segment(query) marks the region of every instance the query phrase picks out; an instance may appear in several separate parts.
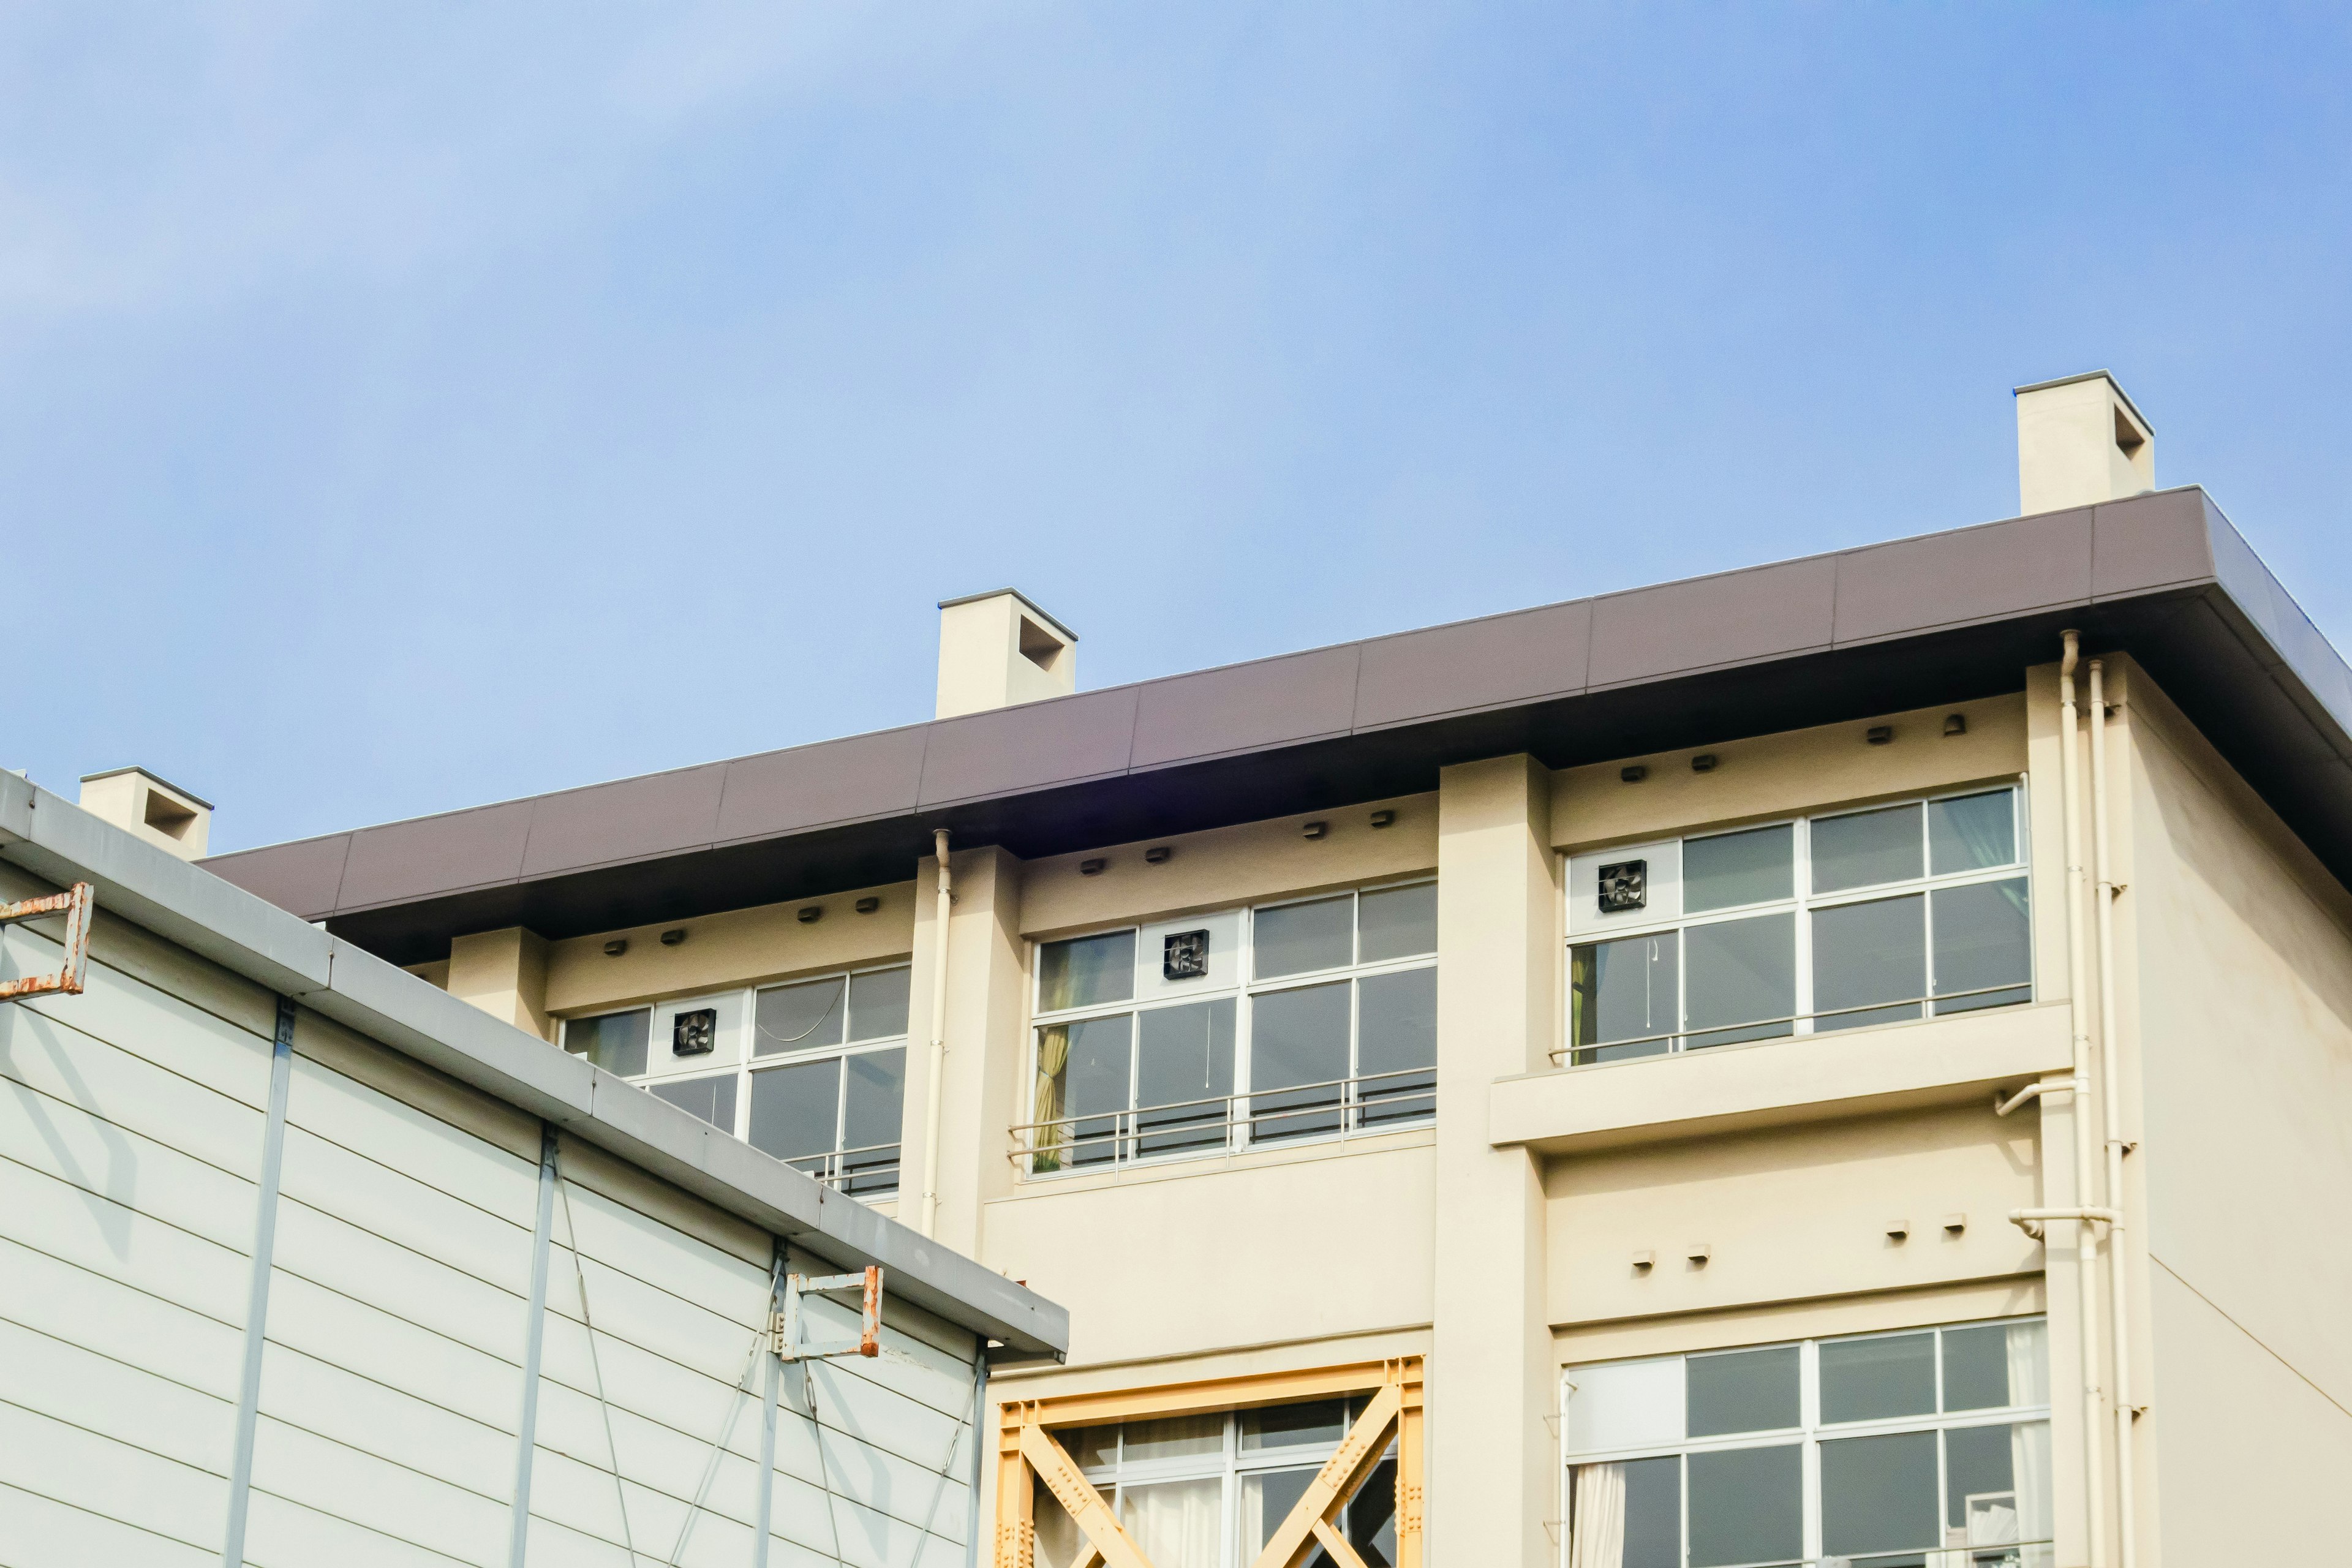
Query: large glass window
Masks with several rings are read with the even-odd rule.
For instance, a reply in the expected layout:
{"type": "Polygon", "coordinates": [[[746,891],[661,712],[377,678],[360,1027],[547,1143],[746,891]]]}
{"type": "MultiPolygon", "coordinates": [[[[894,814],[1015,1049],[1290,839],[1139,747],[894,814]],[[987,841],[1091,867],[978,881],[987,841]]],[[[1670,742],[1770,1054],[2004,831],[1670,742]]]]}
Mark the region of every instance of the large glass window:
{"type": "Polygon", "coordinates": [[[1570,872],[1570,1039],[1559,1055],[1576,1065],[1942,1016],[2032,999],[2028,884],[2022,863],[2020,789],[2003,786],[1574,858],[1570,872]]]}
{"type": "Polygon", "coordinates": [[[1436,884],[1424,881],[1210,914],[1041,944],[1037,951],[1034,1052],[1030,1121],[1016,1130],[1016,1145],[1032,1173],[1058,1173],[1318,1137],[1343,1137],[1424,1121],[1434,1112],[1436,884]]]}
{"type": "Polygon", "coordinates": [[[2046,1331],[2038,1318],[1569,1368],[1565,1408],[1571,1568],[1719,1568],[1835,1562],[1848,1568],[2050,1568],[2052,1528],[2046,1331]]]}
{"type": "Polygon", "coordinates": [[[897,965],[570,1020],[563,1026],[562,1046],[835,1187],[862,1196],[887,1195],[898,1188],[910,969],[897,965]]]}
{"type": "MultiPolygon", "coordinates": [[[[1156,1568],[1248,1568],[1344,1437],[1360,1407],[1355,1401],[1333,1400],[1057,1431],[1055,1435],[1087,1479],[1110,1506],[1156,1568]]],[[[1394,1445],[1349,1502],[1341,1515],[1344,1537],[1368,1568],[1387,1568],[1396,1561],[1394,1445]]],[[[1039,1568],[1069,1568],[1084,1552],[1084,1536],[1050,1491],[1038,1482],[1034,1500],[1039,1568]]],[[[1304,1560],[1308,1568],[1333,1568],[1328,1555],[1318,1549],[1304,1560]]]]}

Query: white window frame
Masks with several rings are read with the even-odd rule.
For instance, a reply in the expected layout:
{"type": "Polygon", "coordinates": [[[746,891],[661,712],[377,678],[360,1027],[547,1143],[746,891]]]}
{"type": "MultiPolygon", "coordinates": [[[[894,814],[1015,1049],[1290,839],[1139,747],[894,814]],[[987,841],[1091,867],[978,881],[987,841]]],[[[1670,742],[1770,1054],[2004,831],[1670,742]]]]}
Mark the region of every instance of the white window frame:
{"type": "MultiPolygon", "coordinates": [[[[1212,1479],[1221,1480],[1220,1568],[1248,1568],[1257,1553],[1242,1543],[1241,1506],[1244,1481],[1256,1474],[1320,1468],[1339,1448],[1343,1438],[1249,1451],[1241,1447],[1244,1409],[1222,1411],[1222,1444],[1218,1453],[1128,1462],[1122,1455],[1111,1464],[1085,1467],[1079,1471],[1116,1512],[1120,1508],[1118,1488],[1212,1479]]],[[[1334,1396],[1343,1409],[1342,1434],[1363,1410],[1364,1395],[1334,1396]]],[[[1392,1437],[1381,1455],[1384,1461],[1399,1462],[1398,1446],[1392,1437]]],[[[1140,1416],[1112,1424],[1121,1427],[1150,1424],[1156,1417],[1140,1416]]],[[[1056,1434],[1066,1444],[1068,1431],[1056,1434]]]]}
{"type": "MultiPolygon", "coordinates": [[[[1798,1426],[1684,1439],[1672,1444],[1570,1451],[1564,1447],[1579,1365],[1561,1369],[1559,1415],[1562,1444],[1559,1493],[1561,1562],[1566,1561],[1572,1496],[1570,1475],[1578,1466],[1727,1451],[1800,1446],[1801,1500],[1801,1563],[1808,1568],[1823,1561],[1820,1449],[1823,1442],[1858,1437],[2014,1426],[2052,1419],[2048,1386],[2040,1404],[1944,1413],[1944,1364],[1940,1337],[1944,1331],[2040,1322],[2047,1326],[2046,1313],[1964,1321],[1799,1341],[1779,1341],[1690,1352],[1678,1358],[1686,1362],[1706,1356],[1795,1346],[1800,1352],[1800,1423],[1798,1426]],[[1937,1334],[1935,1363],[1937,1413],[1931,1414],[1832,1424],[1822,1421],[1820,1410],[1820,1352],[1822,1346],[1921,1335],[1937,1334]]],[[[1930,1561],[1948,1551],[1957,1564],[1994,1548],[1925,1547],[1930,1561]]],[[[1948,1520],[1948,1473],[1939,1442],[1937,1485],[1940,1520],[1948,1520]]],[[[1690,1500],[1686,1468],[1681,1485],[1682,1529],[1685,1558],[1688,1551],[1690,1500]]],[[[1919,1549],[1889,1551],[1885,1556],[1916,1555],[1919,1549]]],[[[2045,1384],[2053,1373],[2047,1353],[2042,1360],[2045,1384]]]]}
{"type": "MultiPolygon", "coordinates": [[[[1262,912],[1341,899],[1350,900],[1350,952],[1361,952],[1360,900],[1364,896],[1402,888],[1437,885],[1435,876],[1424,874],[1332,890],[1199,911],[1200,920],[1236,914],[1239,949],[1235,979],[1225,986],[1146,1001],[1137,999],[1050,1010],[1043,1007],[1043,949],[1055,943],[1130,931],[1138,933],[1138,964],[1144,963],[1140,932],[1171,921],[1125,921],[1029,942],[1029,1016],[1020,1100],[1025,1116],[1034,1118],[1040,1036],[1046,1027],[1188,1005],[1230,997],[1234,1005],[1234,1092],[1219,1098],[1227,1104],[1224,1138],[1189,1148],[1148,1154],[1131,1145],[1154,1135],[1151,1130],[1116,1132],[1114,1158],[1080,1163],[1066,1158],[1059,1169],[1037,1169],[1019,1133],[1048,1124],[1029,1121],[1015,1127],[1015,1167],[1031,1179],[1057,1179],[1141,1165],[1228,1156],[1249,1149],[1339,1142],[1431,1126],[1435,1120],[1433,1054],[1430,1112],[1365,1123],[1360,1087],[1361,1007],[1357,980],[1437,967],[1436,952],[1369,963],[1354,958],[1347,964],[1264,978],[1255,975],[1255,919],[1262,912]],[[1299,1118],[1338,1114],[1340,1125],[1333,1131],[1255,1135],[1255,1121],[1291,1114],[1286,1110],[1253,1113],[1251,1043],[1253,1007],[1255,997],[1335,983],[1350,984],[1349,1066],[1337,1112],[1315,1106],[1297,1110],[1299,1118]]],[[[1141,1066],[1139,1022],[1131,1030],[1127,1118],[1157,1108],[1136,1105],[1141,1066]]],[[[1055,1118],[1070,1123],[1108,1119],[1111,1111],[1055,1118]]],[[[1290,1089],[1268,1089],[1266,1096],[1299,1092],[1290,1089]]]]}
{"type": "MultiPolygon", "coordinates": [[[[825,1185],[876,1202],[897,1197],[900,1161],[851,1170],[842,1163],[845,1155],[868,1152],[844,1148],[849,1070],[845,1058],[908,1047],[909,1033],[856,1041],[846,1040],[805,1050],[757,1054],[757,1001],[761,993],[836,979],[842,984],[843,1033],[848,1034],[850,987],[856,976],[901,970],[912,971],[909,961],[857,966],[719,991],[704,991],[565,1017],[559,1042],[568,1052],[572,1025],[623,1013],[689,1008],[697,1003],[734,1001],[738,1010],[738,1060],[703,1071],[646,1072],[625,1079],[642,1089],[735,1078],[734,1122],[722,1130],[749,1143],[752,1079],[758,1073],[837,1058],[844,1060],[835,1094],[834,1147],[827,1155],[801,1156],[787,1162],[825,1185]],[[821,1158],[824,1163],[817,1171],[804,1168],[821,1158]]],[[[647,1068],[667,1043],[655,1037],[648,1023],[647,1068]]],[[[871,1148],[903,1147],[903,1138],[871,1148]]],[[[902,1123],[906,1070],[900,1074],[902,1123]]]]}
{"type": "MultiPolygon", "coordinates": [[[[1916,894],[1926,900],[1923,928],[1926,998],[1920,1001],[1921,1018],[1853,1026],[1862,1029],[1922,1022],[1989,1008],[1937,1013],[1936,994],[1933,893],[1948,888],[2024,879],[2028,915],[2027,974],[2020,985],[2026,996],[1997,1006],[2026,1005],[2038,997],[2038,943],[2033,940],[2034,879],[2026,780],[2021,776],[1691,832],[1669,841],[1677,845],[1774,826],[1792,827],[1792,896],[1570,935],[1562,950],[1563,1042],[1553,1054],[1555,1063],[1572,1068],[1612,1066],[1649,1058],[1620,1058],[1609,1062],[1575,1063],[1576,1045],[1573,1011],[1574,951],[1580,947],[1688,931],[1787,910],[1794,924],[1793,1017],[1789,1034],[1696,1047],[1703,1052],[1773,1043],[1823,1032],[1815,1029],[1812,912],[1916,894]],[[1922,876],[1823,893],[1811,891],[1811,827],[1813,823],[1915,805],[1922,808],[1922,876]],[[1932,802],[1967,798],[2002,790],[2011,791],[2016,859],[2005,865],[1933,875],[1926,826],[1927,808],[1932,802]]],[[[1689,1038],[1757,1026],[1738,1024],[1692,1028],[1685,1024],[1689,966],[1685,944],[1677,944],[1675,1028],[1662,1057],[1689,1054],[1689,1038]]],[[[1562,876],[1570,903],[1591,892],[1562,876]]],[[[1908,1003],[1871,1004],[1850,1011],[1873,1011],[1908,1003]]]]}

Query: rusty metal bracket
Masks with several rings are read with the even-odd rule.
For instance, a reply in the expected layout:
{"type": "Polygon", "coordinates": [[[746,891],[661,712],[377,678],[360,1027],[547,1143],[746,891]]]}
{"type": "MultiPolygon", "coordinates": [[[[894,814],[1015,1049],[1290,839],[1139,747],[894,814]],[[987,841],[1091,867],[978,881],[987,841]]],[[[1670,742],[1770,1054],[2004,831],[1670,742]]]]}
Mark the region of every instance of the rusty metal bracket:
{"type": "Polygon", "coordinates": [[[0,905],[0,926],[60,913],[66,917],[62,967],[55,973],[0,982],[0,1002],[46,994],[79,994],[84,987],[94,896],[92,885],[82,881],[62,893],[0,905]]]}
{"type": "Polygon", "coordinates": [[[870,1358],[878,1356],[883,1271],[880,1266],[870,1266],[861,1273],[818,1277],[787,1273],[784,1279],[783,1310],[774,1320],[774,1352],[780,1360],[789,1362],[854,1354],[870,1358]],[[839,1295],[856,1291],[860,1295],[860,1330],[856,1337],[804,1342],[803,1298],[811,1295],[839,1295]]]}

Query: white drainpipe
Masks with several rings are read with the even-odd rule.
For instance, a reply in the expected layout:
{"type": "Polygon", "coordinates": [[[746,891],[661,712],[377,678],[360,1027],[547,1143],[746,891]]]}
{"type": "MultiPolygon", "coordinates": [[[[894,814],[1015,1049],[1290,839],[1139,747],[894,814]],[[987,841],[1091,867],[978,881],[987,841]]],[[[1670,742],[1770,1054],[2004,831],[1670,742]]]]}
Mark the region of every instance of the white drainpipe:
{"type": "Polygon", "coordinates": [[[2101,1056],[2106,1202],[2113,1214],[2107,1238],[2107,1257],[2118,1518],[2117,1558],[2121,1568],[2136,1568],[2133,1460],[2133,1410],[2129,1395],[2128,1333],[2126,1260],[2120,1240],[2125,1186],[2118,1040],[2116,1017],[2113,904],[2120,890],[2112,880],[2106,774],[2105,719],[2102,660],[2089,661],[2091,763],[2101,1056]]]}
{"type": "MultiPolygon", "coordinates": [[[[2096,1338],[2096,1259],[2090,1206],[2093,1178],[2088,1108],[2079,1091],[2072,1096],[2074,1188],[2080,1218],[2063,1211],[2042,1211],[2039,1217],[2074,1218],[2078,1270],[2079,1327],[2084,1437],[2087,1562],[2090,1568],[2101,1568],[2105,1562],[2102,1423],[2096,1338]]],[[[2061,772],[2067,875],[2066,904],[2073,1075],[2079,1084],[2088,1083],[2091,1011],[2082,906],[2084,889],[2080,793],[2082,772],[2074,676],[2078,659],[2078,634],[2065,630],[2059,679],[2061,708],[2061,772]]],[[[2031,1226],[2037,1216],[2026,1210],[2015,1218],[2031,1226]]]]}
{"type": "Polygon", "coordinates": [[[934,943],[935,954],[931,1002],[931,1021],[923,1163],[923,1187],[918,1227],[927,1238],[935,1235],[940,1184],[938,1177],[942,1115],[950,921],[952,908],[948,830],[935,829],[934,842],[938,868],[934,943]]]}

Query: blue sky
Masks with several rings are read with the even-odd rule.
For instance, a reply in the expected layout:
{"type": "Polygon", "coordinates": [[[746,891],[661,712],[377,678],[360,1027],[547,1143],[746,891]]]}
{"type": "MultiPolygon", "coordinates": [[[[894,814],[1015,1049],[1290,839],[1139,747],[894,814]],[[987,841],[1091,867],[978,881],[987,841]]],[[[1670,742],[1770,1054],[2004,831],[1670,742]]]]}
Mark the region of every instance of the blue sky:
{"type": "Polygon", "coordinates": [[[2352,13],[2340,6],[693,5],[228,5],[125,14],[66,4],[0,11],[0,550],[13,608],[0,760],[69,794],[79,773],[138,761],[218,802],[215,846],[236,847],[928,718],[939,598],[1013,582],[1077,629],[1087,687],[2007,515],[2016,510],[2011,384],[2110,365],[2157,426],[2159,482],[2203,482],[2341,647],[2351,641],[2352,13]]]}

